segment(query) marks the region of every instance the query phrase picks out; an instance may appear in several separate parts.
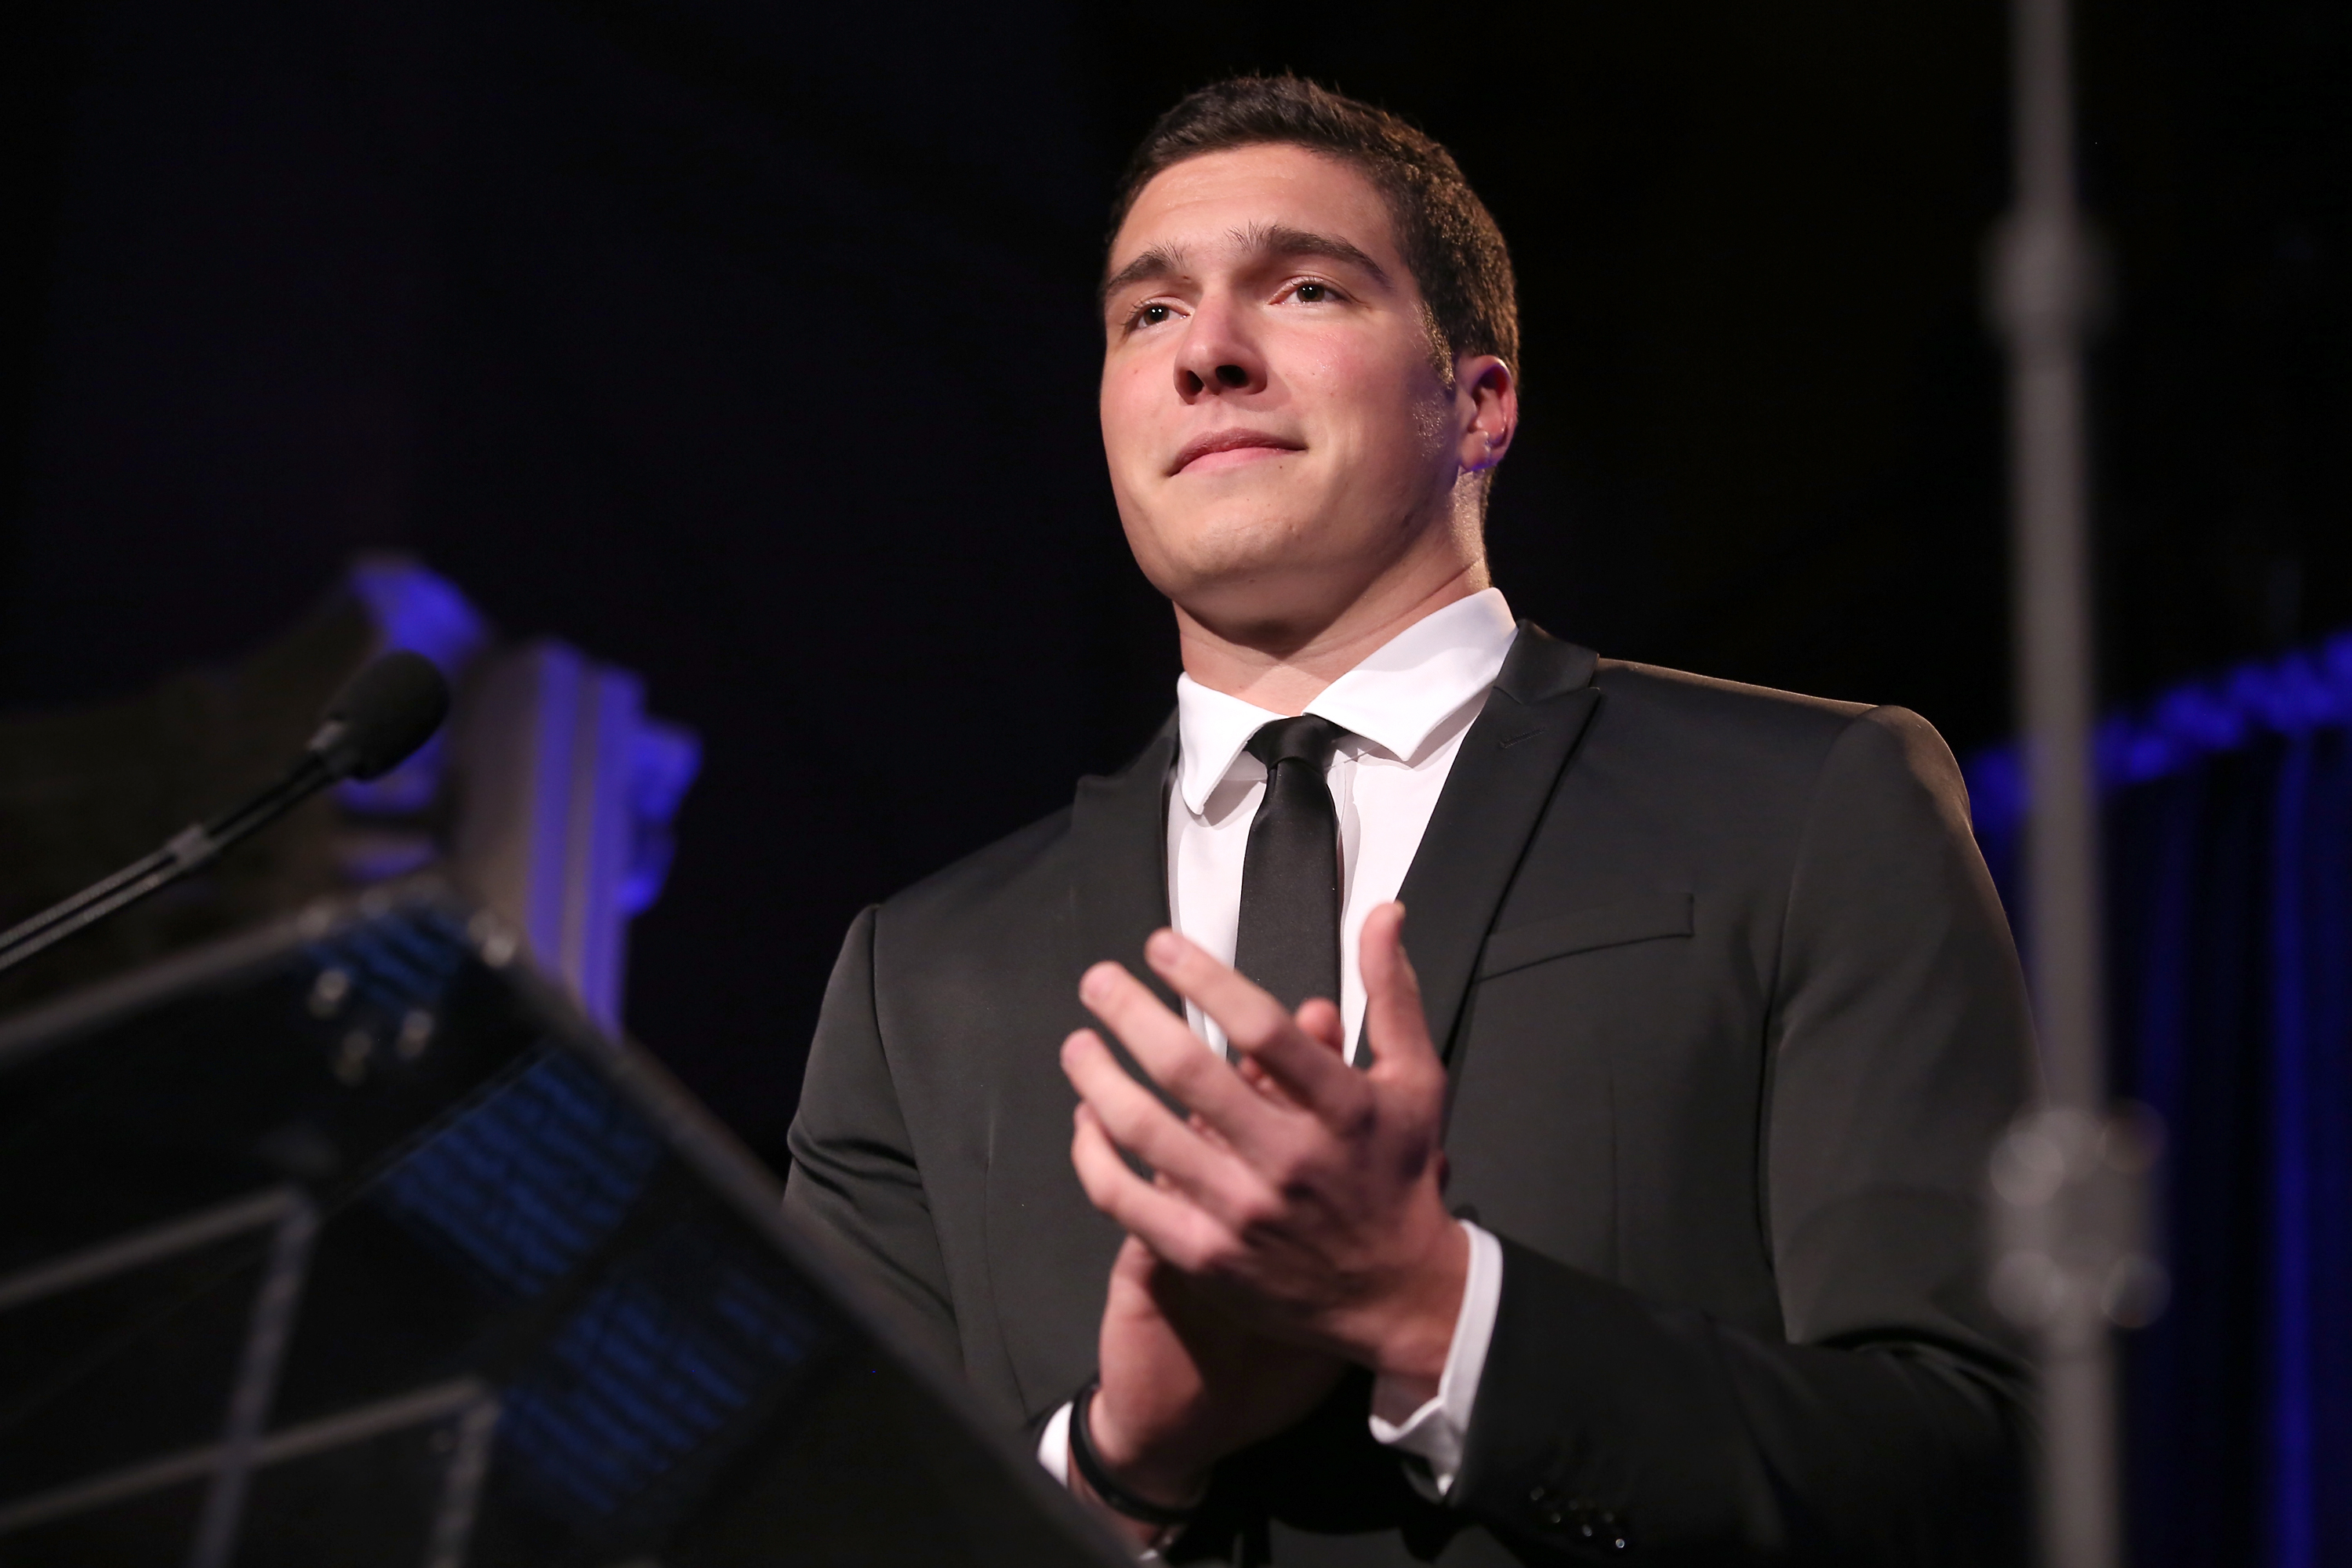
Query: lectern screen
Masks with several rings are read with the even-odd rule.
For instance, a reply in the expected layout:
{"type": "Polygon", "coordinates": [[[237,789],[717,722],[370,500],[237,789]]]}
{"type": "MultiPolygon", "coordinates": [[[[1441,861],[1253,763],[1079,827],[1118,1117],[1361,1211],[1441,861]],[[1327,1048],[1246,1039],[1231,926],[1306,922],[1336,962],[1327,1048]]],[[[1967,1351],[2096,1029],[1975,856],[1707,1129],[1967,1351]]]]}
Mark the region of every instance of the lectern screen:
{"type": "Polygon", "coordinates": [[[600,1037],[521,961],[497,925],[430,896],[328,912],[0,1026],[0,1561],[12,1564],[619,1564],[807,1562],[1097,1563],[1112,1560],[1030,1461],[980,1434],[953,1393],[890,1348],[825,1270],[782,1231],[774,1183],[639,1053],[600,1037]]]}

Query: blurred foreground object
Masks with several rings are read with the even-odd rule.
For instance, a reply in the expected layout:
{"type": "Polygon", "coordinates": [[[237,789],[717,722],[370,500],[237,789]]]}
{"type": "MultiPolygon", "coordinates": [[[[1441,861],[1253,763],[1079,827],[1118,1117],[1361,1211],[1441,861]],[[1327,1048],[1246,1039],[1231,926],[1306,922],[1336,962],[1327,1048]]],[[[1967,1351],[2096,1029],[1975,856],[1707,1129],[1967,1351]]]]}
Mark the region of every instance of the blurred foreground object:
{"type": "Polygon", "coordinates": [[[2088,739],[2095,701],[2083,342],[2095,306],[2097,264],[2076,203],[2067,0],[2012,0],[2013,206],[1996,238],[1992,307],[2008,352],[2015,668],[2032,804],[2026,836],[2027,968],[2045,1074],[2046,1107],[2023,1118],[1993,1158],[1995,1300],[2037,1339],[2042,1402],[2041,1554],[2046,1568],[2117,1568],[2121,1551],[2111,1303],[2135,1291],[2116,1282],[2148,1275],[2145,1185],[2155,1144],[2112,1120],[2108,1103],[2098,847],[2088,739]]]}
{"type": "Polygon", "coordinates": [[[334,1563],[340,1568],[489,1568],[659,1561],[673,1567],[892,1563],[1100,1567],[1121,1560],[1027,1453],[986,1435],[950,1378],[906,1348],[785,1220],[779,1184],[646,1055],[594,1027],[565,989],[540,978],[500,918],[418,888],[314,908],[0,1025],[0,1560],[20,1568],[110,1563],[334,1563]]]}
{"type": "Polygon", "coordinates": [[[504,646],[455,586],[405,557],[363,557],[305,625],[234,668],[176,676],[144,697],[86,710],[0,716],[0,926],[13,924],[264,784],[310,732],[321,705],[360,667],[389,649],[411,649],[437,664],[458,694],[453,721],[399,768],[300,807],[264,840],[0,983],[0,1014],[334,894],[436,868],[508,921],[545,966],[569,983],[601,1024],[619,1024],[628,920],[654,902],[669,863],[671,823],[699,764],[693,733],[646,715],[641,680],[551,640],[504,646]]]}

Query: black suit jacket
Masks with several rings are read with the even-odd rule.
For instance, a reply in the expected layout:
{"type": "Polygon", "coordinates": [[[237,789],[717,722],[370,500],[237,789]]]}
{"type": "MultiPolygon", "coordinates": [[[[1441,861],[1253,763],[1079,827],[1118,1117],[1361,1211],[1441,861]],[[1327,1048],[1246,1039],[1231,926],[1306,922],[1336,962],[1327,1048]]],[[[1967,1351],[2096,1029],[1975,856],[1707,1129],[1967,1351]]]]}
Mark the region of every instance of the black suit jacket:
{"type": "MultiPolygon", "coordinates": [[[[1965,794],[1950,754],[1929,725],[1906,710],[1822,701],[1608,660],[1524,625],[1484,710],[1466,735],[1403,888],[1409,944],[1452,1079],[1449,1195],[1505,1242],[1504,1289],[1459,1479],[1444,1506],[1424,1502],[1364,1427],[1369,1380],[1354,1378],[1304,1427],[1227,1461],[1192,1548],[1286,1563],[1553,1562],[1597,1556],[1714,1562],[1994,1563],[2019,1553],[2024,1372],[1983,1296],[1979,1191],[1988,1147],[2031,1087],[2030,1029],[2012,942],[1969,828],[1965,794]]],[[[1138,962],[1146,934],[1168,921],[1163,860],[1172,721],[1125,772],[1081,782],[1073,805],[861,915],[850,932],[824,1006],[791,1143],[788,1206],[838,1239],[1013,1427],[1030,1431],[1088,1377],[1117,1228],[1087,1203],[1067,1158],[1074,1096],[1056,1064],[1061,1039],[1085,1022],[1075,981],[1097,959],[1138,962]]]]}

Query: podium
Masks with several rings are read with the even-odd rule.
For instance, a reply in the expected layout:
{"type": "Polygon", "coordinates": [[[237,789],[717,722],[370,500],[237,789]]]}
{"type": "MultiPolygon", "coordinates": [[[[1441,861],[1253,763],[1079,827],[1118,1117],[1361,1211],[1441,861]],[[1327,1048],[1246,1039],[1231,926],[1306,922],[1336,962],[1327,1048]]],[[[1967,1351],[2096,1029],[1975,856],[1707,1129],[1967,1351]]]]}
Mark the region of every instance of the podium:
{"type": "Polygon", "coordinates": [[[762,1563],[1108,1564],[1124,1558],[1025,1453],[987,1430],[951,1378],[926,1363],[782,1215],[779,1184],[644,1052],[596,1031],[565,993],[530,970],[509,931],[425,889],[320,908],[0,1024],[0,1563],[15,1567],[645,1568],[762,1563]]]}

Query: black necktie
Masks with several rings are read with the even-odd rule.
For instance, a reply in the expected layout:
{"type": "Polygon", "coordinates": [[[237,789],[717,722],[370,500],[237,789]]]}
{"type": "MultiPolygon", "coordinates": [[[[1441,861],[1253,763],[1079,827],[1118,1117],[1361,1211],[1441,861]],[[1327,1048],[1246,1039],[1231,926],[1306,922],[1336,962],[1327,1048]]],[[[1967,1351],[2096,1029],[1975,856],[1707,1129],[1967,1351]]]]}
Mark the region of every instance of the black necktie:
{"type": "Polygon", "coordinates": [[[1305,715],[1267,723],[1257,731],[1244,748],[1268,770],[1265,789],[1251,826],[1245,856],[1234,966],[1293,1011],[1310,995],[1339,1001],[1340,969],[1339,933],[1341,901],[1338,816],[1324,775],[1336,746],[1349,732],[1319,716],[1305,715]]]}

